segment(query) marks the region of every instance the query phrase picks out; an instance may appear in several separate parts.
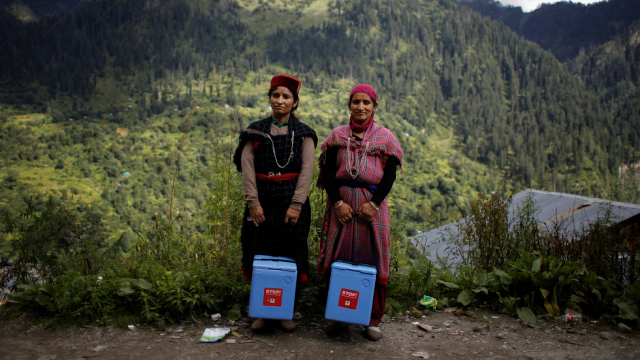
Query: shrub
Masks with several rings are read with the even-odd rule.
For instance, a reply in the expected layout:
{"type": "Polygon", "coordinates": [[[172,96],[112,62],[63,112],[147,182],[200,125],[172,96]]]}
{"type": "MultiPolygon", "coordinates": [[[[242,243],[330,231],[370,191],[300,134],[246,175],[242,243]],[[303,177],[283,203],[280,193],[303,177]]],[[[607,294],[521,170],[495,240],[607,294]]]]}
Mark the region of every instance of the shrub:
{"type": "Polygon", "coordinates": [[[20,265],[14,268],[14,274],[22,281],[29,282],[36,278],[40,281],[53,281],[59,276],[69,271],[77,271],[82,274],[95,274],[104,270],[105,260],[101,255],[101,249],[105,244],[105,236],[100,215],[82,206],[66,206],[58,199],[52,196],[43,202],[33,196],[24,198],[23,207],[15,213],[9,208],[2,208],[0,222],[3,227],[4,232],[11,235],[9,256],[20,260],[20,265]]]}
{"type": "Polygon", "coordinates": [[[569,307],[591,317],[601,317],[616,320],[638,321],[638,308],[631,303],[638,285],[632,285],[626,288],[621,285],[638,281],[638,239],[634,237],[614,219],[609,210],[582,233],[564,231],[566,223],[554,222],[549,231],[540,230],[537,221],[537,209],[531,197],[516,208],[513,216],[509,215],[510,197],[494,195],[470,203],[470,216],[458,222],[458,231],[449,235],[451,253],[463,261],[458,267],[457,284],[464,290],[458,294],[457,301],[464,305],[485,302],[505,311],[514,312],[524,321],[535,320],[534,313],[546,313],[551,316],[560,315],[563,307],[569,307]],[[628,299],[622,294],[631,294],[628,299]]]}
{"type": "MultiPolygon", "coordinates": [[[[188,232],[194,227],[177,212],[168,209],[168,218],[154,217],[154,223],[134,229],[135,237],[129,247],[124,233],[105,247],[98,218],[88,211],[68,207],[52,198],[40,209],[28,198],[24,210],[17,215],[6,210],[3,214],[5,231],[13,235],[13,253],[24,265],[24,272],[35,269],[37,276],[20,276],[15,297],[21,301],[20,310],[32,310],[44,315],[88,320],[102,318],[111,321],[119,315],[136,316],[160,326],[186,317],[197,316],[207,311],[222,312],[234,305],[247,303],[249,286],[241,279],[239,234],[244,203],[240,178],[231,163],[232,144],[218,144],[214,152],[210,178],[213,189],[205,205],[209,230],[203,235],[188,232]]],[[[173,202],[173,188],[167,191],[173,202]]]]}

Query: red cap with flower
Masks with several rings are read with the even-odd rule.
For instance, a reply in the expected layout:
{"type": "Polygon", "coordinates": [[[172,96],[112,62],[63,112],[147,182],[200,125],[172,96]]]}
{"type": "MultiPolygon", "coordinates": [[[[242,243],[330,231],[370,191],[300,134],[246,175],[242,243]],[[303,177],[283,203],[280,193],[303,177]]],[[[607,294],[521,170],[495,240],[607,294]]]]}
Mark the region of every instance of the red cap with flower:
{"type": "Polygon", "coordinates": [[[295,89],[298,94],[301,87],[301,81],[295,77],[290,75],[284,74],[280,74],[275,76],[271,79],[271,87],[280,86],[284,86],[290,89],[295,89]]]}

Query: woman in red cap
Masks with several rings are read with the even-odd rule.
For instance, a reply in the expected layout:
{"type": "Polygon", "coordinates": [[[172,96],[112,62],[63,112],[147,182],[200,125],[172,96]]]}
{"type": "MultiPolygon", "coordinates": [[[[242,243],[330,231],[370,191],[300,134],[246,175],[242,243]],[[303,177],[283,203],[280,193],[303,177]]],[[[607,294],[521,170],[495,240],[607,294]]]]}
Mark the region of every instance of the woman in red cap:
{"type": "MultiPolygon", "coordinates": [[[[265,119],[253,123],[240,134],[238,146],[234,155],[234,163],[242,175],[246,206],[241,236],[243,273],[248,281],[251,277],[253,261],[255,254],[290,257],[296,259],[299,281],[307,282],[308,266],[308,254],[307,239],[310,228],[311,212],[308,195],[313,175],[317,137],[315,131],[298,120],[295,114],[299,100],[298,93],[301,86],[301,81],[292,76],[283,74],[273,76],[268,94],[272,115],[265,119]]],[[[257,319],[252,326],[252,330],[259,330],[265,327],[268,322],[264,319],[257,319]]],[[[292,331],[296,328],[292,320],[280,321],[280,325],[287,331],[292,331]]]]}
{"type": "MultiPolygon", "coordinates": [[[[321,255],[318,266],[320,271],[328,273],[334,260],[342,260],[356,263],[376,265],[377,274],[371,318],[365,333],[369,339],[376,341],[382,337],[379,325],[385,310],[389,266],[390,224],[386,197],[390,191],[395,180],[397,167],[401,165],[403,153],[399,143],[391,132],[374,121],[374,115],[377,109],[377,94],[370,85],[361,84],[352,89],[347,106],[351,114],[349,124],[335,128],[322,145],[320,162],[322,181],[318,184],[325,187],[328,197],[322,236],[321,255]]],[[[327,332],[331,333],[346,328],[346,324],[335,322],[328,327],[327,332]]]]}

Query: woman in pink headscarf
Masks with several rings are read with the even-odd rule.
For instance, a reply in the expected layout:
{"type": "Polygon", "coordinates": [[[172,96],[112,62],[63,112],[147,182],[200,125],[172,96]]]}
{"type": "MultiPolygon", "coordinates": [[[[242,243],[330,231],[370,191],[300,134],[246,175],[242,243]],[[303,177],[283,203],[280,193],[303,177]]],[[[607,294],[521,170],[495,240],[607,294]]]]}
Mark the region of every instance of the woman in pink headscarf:
{"type": "MultiPolygon", "coordinates": [[[[371,318],[365,334],[370,339],[376,341],[382,337],[379,325],[385,310],[389,265],[390,227],[388,208],[386,197],[390,191],[395,180],[397,167],[401,165],[403,153],[399,143],[391,132],[374,121],[374,115],[377,109],[377,94],[370,85],[361,84],[354,87],[350,94],[348,105],[351,114],[349,124],[335,128],[322,145],[322,152],[320,160],[321,174],[320,186],[324,186],[328,194],[322,237],[321,255],[318,266],[323,273],[329,273],[333,261],[340,260],[377,266],[377,276],[371,318]]],[[[335,332],[346,328],[346,324],[334,322],[328,328],[328,333],[335,332]]]]}

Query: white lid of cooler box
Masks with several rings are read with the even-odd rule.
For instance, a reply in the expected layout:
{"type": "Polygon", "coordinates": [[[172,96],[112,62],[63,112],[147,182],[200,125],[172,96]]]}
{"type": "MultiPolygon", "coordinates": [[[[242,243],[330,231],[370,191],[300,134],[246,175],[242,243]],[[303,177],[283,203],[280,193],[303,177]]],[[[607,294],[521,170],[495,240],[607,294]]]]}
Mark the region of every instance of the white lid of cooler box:
{"type": "Polygon", "coordinates": [[[255,255],[253,265],[254,269],[269,270],[276,270],[292,272],[297,272],[297,267],[294,259],[292,258],[276,256],[259,255],[255,255]]]}
{"type": "Polygon", "coordinates": [[[372,265],[358,264],[354,264],[346,262],[338,261],[332,262],[332,269],[352,271],[370,275],[376,275],[377,271],[376,267],[372,265]]]}

